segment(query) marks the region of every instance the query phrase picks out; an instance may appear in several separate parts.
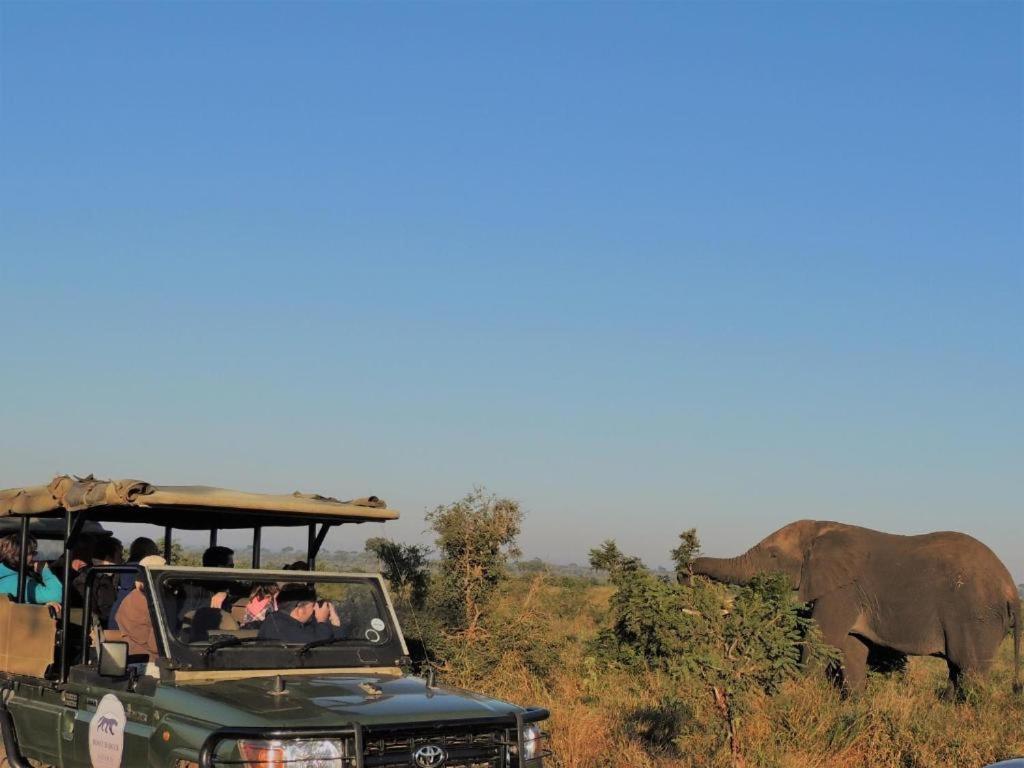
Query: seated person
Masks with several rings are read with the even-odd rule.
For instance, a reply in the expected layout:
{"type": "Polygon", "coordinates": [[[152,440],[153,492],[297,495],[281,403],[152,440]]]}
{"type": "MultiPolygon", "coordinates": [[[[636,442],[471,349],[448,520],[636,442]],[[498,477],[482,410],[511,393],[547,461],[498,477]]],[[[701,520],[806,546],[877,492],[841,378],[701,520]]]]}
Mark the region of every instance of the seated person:
{"type": "Polygon", "coordinates": [[[318,602],[315,590],[302,584],[292,584],[283,586],[277,596],[277,610],[268,613],[259,629],[258,638],[263,639],[303,644],[317,640],[340,637],[340,620],[333,604],[329,601],[318,602]]]}
{"type": "MultiPolygon", "coordinates": [[[[109,574],[98,574],[92,580],[93,597],[92,606],[102,626],[108,626],[117,596],[117,588],[114,575],[109,574]]],[[[120,541],[111,535],[96,539],[93,547],[92,566],[119,565],[123,559],[123,547],[120,541]]],[[[72,586],[84,605],[86,572],[83,567],[73,581],[72,586]]]]}
{"type": "Polygon", "coordinates": [[[242,627],[257,627],[265,620],[267,615],[277,610],[277,595],[279,591],[278,585],[273,583],[267,584],[261,584],[257,583],[252,586],[249,599],[245,607],[245,615],[242,623],[242,627]]]}
{"type": "Polygon", "coordinates": [[[54,569],[58,579],[63,580],[65,558],[70,559],[70,584],[65,586],[68,590],[68,607],[80,608],[84,607],[84,593],[85,571],[91,565],[94,555],[95,538],[87,534],[80,534],[75,540],[70,549],[65,551],[54,563],[54,569]]]}
{"type": "MultiPolygon", "coordinates": [[[[30,535],[28,542],[25,598],[27,603],[44,604],[60,604],[63,594],[63,588],[61,582],[46,564],[36,563],[37,543],[35,537],[30,535]]],[[[0,537],[0,594],[6,594],[16,599],[18,588],[18,573],[20,557],[21,539],[20,532],[0,537]]]]}
{"type": "MultiPolygon", "coordinates": [[[[147,656],[151,660],[160,655],[151,619],[150,610],[144,582],[137,579],[134,590],[126,596],[117,609],[116,618],[117,625],[127,638],[129,656],[142,655],[147,656]]],[[[165,559],[159,555],[151,555],[143,558],[138,564],[144,567],[157,567],[166,565],[165,559]]]]}
{"type": "MultiPolygon", "coordinates": [[[[191,583],[184,586],[183,604],[179,613],[179,618],[186,618],[203,608],[230,609],[230,605],[225,606],[225,601],[228,596],[230,584],[215,584],[207,583],[191,583]]],[[[213,546],[205,550],[202,559],[202,565],[206,568],[234,568],[233,550],[224,546],[213,546]]]]}
{"type": "Polygon", "coordinates": [[[186,642],[203,642],[209,640],[210,636],[224,630],[236,630],[240,628],[238,623],[233,617],[231,613],[212,606],[198,608],[193,613],[189,622],[183,625],[182,630],[183,636],[187,638],[186,642]]]}
{"type": "MultiPolygon", "coordinates": [[[[116,618],[117,611],[121,603],[135,588],[135,574],[125,573],[115,579],[116,594],[114,602],[109,613],[108,629],[118,629],[116,618]]],[[[159,554],[159,548],[153,540],[147,537],[138,537],[131,543],[127,564],[131,565],[139,563],[146,556],[159,554]]]]}

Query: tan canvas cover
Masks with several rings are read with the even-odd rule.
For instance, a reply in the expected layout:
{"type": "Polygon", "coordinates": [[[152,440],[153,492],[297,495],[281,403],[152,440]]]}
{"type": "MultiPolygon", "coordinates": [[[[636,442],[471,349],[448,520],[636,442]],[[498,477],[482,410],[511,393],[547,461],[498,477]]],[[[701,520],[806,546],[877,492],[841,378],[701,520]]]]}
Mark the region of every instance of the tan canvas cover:
{"type": "Polygon", "coordinates": [[[0,672],[42,677],[47,667],[53,660],[56,635],[56,621],[50,617],[48,607],[44,605],[17,604],[0,595],[0,672]]]}
{"type": "Polygon", "coordinates": [[[311,494],[278,495],[253,493],[202,486],[158,486],[138,480],[98,480],[91,476],[83,478],[63,475],[56,477],[49,485],[0,490],[0,518],[13,515],[44,516],[70,511],[96,510],[95,519],[146,522],[179,527],[244,526],[263,523],[270,525],[300,524],[309,519],[334,523],[396,520],[399,512],[387,508],[385,502],[374,496],[347,501],[311,494]]]}

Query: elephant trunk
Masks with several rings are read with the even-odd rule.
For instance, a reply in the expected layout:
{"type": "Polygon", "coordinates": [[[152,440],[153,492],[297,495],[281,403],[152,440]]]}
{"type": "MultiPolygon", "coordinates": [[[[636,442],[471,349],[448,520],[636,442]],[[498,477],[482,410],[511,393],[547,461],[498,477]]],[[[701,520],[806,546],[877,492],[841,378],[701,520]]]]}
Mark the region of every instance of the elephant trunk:
{"type": "Polygon", "coordinates": [[[737,585],[746,585],[759,571],[750,552],[733,558],[721,558],[701,557],[694,560],[692,568],[693,573],[706,576],[716,581],[737,585]]]}

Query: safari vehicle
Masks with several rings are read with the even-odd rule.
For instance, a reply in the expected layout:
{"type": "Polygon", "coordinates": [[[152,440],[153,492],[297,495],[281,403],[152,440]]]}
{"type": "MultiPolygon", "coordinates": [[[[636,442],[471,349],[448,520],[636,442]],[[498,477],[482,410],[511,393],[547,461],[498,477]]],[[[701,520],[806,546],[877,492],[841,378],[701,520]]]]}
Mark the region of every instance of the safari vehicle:
{"type": "MultiPolygon", "coordinates": [[[[383,581],[377,575],[316,572],[314,562],[329,530],[339,524],[391,520],[399,515],[375,497],[345,502],[319,496],[272,496],[201,487],[160,487],[137,481],[102,481],[61,476],[48,485],[0,492],[0,520],[17,521],[22,546],[15,599],[0,594],[0,726],[7,763],[14,768],[40,764],[73,768],[242,766],[246,768],[540,768],[547,753],[539,723],[548,717],[546,709],[520,707],[412,676],[406,643],[383,581]],[[82,608],[70,604],[71,589],[65,588],[61,608],[25,603],[29,535],[35,528],[52,530],[54,520],[61,522],[65,555],[87,525],[142,521],[165,527],[164,550],[169,560],[173,529],[209,530],[212,544],[221,529],[253,529],[253,561],[250,569],[120,566],[94,566],[86,571],[82,608]],[[151,657],[128,656],[129,646],[119,631],[99,626],[94,609],[96,580],[130,573],[145,593],[158,652],[151,657]],[[316,609],[331,614],[329,634],[312,640],[272,636],[259,621],[246,621],[247,598],[280,589],[279,595],[316,595],[316,609]],[[307,571],[260,569],[260,540],[265,526],[308,527],[307,571]]],[[[64,557],[63,583],[71,582],[70,557],[64,557]]]]}

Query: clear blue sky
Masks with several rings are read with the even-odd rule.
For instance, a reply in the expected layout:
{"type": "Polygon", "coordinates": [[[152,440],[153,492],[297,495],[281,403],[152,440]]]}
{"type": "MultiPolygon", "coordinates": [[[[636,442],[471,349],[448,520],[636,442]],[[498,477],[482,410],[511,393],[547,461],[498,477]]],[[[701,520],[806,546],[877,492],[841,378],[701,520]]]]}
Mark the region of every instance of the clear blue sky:
{"type": "MultiPolygon", "coordinates": [[[[1024,105],[1024,4],[976,2],[668,4],[4,3],[0,7],[0,350],[0,487],[45,482],[55,471],[349,496],[377,492],[406,513],[391,534],[412,540],[422,533],[422,512],[479,484],[523,501],[525,553],[569,563],[609,536],[653,563],[664,562],[679,530],[696,525],[711,554],[735,553],[787,521],[804,517],[835,519],[901,532],[958,528],[989,542],[1024,582],[1024,105]]],[[[349,529],[327,545],[354,548],[379,529],[349,529]]]]}

